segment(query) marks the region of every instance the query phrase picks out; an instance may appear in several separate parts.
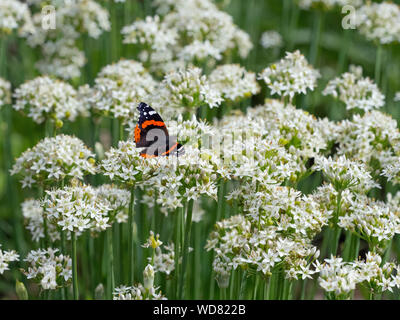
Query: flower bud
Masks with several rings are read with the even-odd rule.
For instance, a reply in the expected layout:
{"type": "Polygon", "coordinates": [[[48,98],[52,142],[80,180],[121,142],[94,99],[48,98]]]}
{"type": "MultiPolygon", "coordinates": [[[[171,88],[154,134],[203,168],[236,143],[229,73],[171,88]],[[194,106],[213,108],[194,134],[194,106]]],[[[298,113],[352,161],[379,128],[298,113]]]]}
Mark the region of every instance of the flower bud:
{"type": "Polygon", "coordinates": [[[17,280],[16,279],[16,284],[15,289],[16,287],[16,293],[18,297],[19,300],[28,300],[28,293],[26,288],[24,284],[21,282],[17,280]]]}
{"type": "Polygon", "coordinates": [[[143,273],[144,283],[144,287],[149,290],[153,287],[154,283],[154,271],[153,267],[149,264],[148,264],[145,269],[143,273]]]}
{"type": "Polygon", "coordinates": [[[104,287],[102,283],[100,283],[95,289],[94,296],[95,300],[104,300],[104,287]]]}

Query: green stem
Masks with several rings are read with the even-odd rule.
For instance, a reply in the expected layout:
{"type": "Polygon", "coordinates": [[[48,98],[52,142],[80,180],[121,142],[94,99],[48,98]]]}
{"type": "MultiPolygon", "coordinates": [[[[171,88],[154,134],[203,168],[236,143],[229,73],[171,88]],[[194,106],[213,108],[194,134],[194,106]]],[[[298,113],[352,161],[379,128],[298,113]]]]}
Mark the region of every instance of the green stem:
{"type": "Polygon", "coordinates": [[[377,46],[376,54],[375,71],[375,81],[378,86],[380,85],[381,66],[382,62],[383,48],[381,44],[379,43],[377,46]]]}
{"type": "Polygon", "coordinates": [[[129,273],[129,283],[132,285],[134,282],[134,239],[133,235],[134,231],[134,187],[131,187],[131,191],[129,208],[128,219],[128,243],[129,261],[128,266],[129,264],[129,269],[128,267],[129,273]]]}
{"type": "Polygon", "coordinates": [[[107,298],[110,299],[112,298],[112,292],[115,287],[115,279],[114,262],[113,241],[112,231],[112,227],[110,227],[106,232],[107,243],[108,247],[108,263],[107,284],[108,285],[107,292],[107,298]]]}
{"type": "Polygon", "coordinates": [[[179,207],[179,209],[177,209],[175,215],[176,215],[175,220],[175,250],[174,254],[175,262],[175,273],[174,292],[177,298],[179,274],[180,266],[179,262],[180,258],[180,241],[181,221],[181,217],[182,211],[179,207]]]}
{"type": "Polygon", "coordinates": [[[77,265],[77,255],[76,240],[76,236],[75,232],[71,232],[72,250],[72,267],[73,287],[73,294],[74,300],[78,300],[79,298],[78,284],[77,265]]]}
{"type": "Polygon", "coordinates": [[[247,270],[244,270],[242,276],[240,287],[239,298],[239,300],[243,300],[246,294],[247,280],[247,270]]]}
{"type": "Polygon", "coordinates": [[[316,12],[315,10],[314,24],[312,36],[311,41],[309,59],[310,64],[315,65],[316,62],[318,57],[318,52],[320,41],[323,25],[323,12],[319,10],[317,10],[316,12]]]}
{"type": "Polygon", "coordinates": [[[185,236],[184,239],[182,257],[182,265],[179,290],[179,295],[180,299],[182,299],[184,294],[184,283],[185,279],[187,262],[188,258],[190,239],[192,224],[192,220],[193,206],[194,202],[192,198],[188,203],[187,208],[186,221],[186,225],[184,231],[185,236]]]}

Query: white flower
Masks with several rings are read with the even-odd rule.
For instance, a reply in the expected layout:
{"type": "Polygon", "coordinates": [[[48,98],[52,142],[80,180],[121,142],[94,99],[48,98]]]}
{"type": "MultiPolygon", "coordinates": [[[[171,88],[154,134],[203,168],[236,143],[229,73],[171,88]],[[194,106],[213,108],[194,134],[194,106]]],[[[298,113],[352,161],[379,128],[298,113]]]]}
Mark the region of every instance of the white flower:
{"type": "Polygon", "coordinates": [[[360,192],[366,192],[373,188],[378,188],[380,187],[372,178],[370,174],[367,170],[364,164],[347,159],[345,156],[341,156],[335,159],[322,157],[324,156],[316,156],[315,159],[314,169],[318,171],[323,171],[325,176],[332,184],[337,191],[341,191],[350,188],[348,189],[356,190],[360,192]]]}
{"type": "Polygon", "coordinates": [[[256,76],[253,72],[249,72],[244,68],[239,65],[233,64],[227,64],[225,65],[219,66],[213,70],[209,76],[209,80],[211,84],[211,86],[215,88],[220,91],[223,98],[228,99],[232,101],[237,101],[241,99],[247,98],[258,93],[261,90],[256,80],[256,76]]]}
{"type": "Polygon", "coordinates": [[[23,36],[33,30],[33,26],[30,12],[28,6],[24,3],[20,1],[14,0],[2,0],[0,3],[0,34],[11,34],[14,30],[18,30],[19,34],[23,36]]]}
{"type": "Polygon", "coordinates": [[[175,109],[174,113],[184,112],[184,111],[193,113],[196,109],[202,105],[208,106],[209,108],[219,107],[223,99],[220,92],[212,86],[209,79],[203,74],[201,69],[196,67],[191,67],[187,69],[181,69],[168,73],[164,78],[162,83],[153,94],[148,96],[149,103],[154,107],[161,110],[168,106],[169,109],[175,109]]]}
{"type": "Polygon", "coordinates": [[[74,121],[78,115],[85,113],[85,109],[77,98],[77,91],[70,85],[62,81],[52,79],[46,76],[42,76],[26,82],[16,89],[14,95],[16,101],[13,107],[16,110],[21,111],[36,122],[40,124],[49,119],[54,120],[67,120],[74,121]]]}
{"type": "Polygon", "coordinates": [[[368,2],[358,9],[356,17],[357,30],[369,40],[382,44],[388,44],[400,41],[400,9],[399,5],[388,1],[381,2],[383,3],[368,2]]]}
{"type": "Polygon", "coordinates": [[[45,217],[51,224],[58,225],[61,229],[80,234],[89,229],[95,232],[103,231],[110,226],[110,213],[112,210],[110,203],[103,197],[99,196],[94,188],[86,185],[80,186],[65,187],[61,189],[46,190],[46,195],[43,201],[42,205],[45,217]]]}
{"type": "Polygon", "coordinates": [[[72,261],[70,257],[59,253],[57,249],[47,248],[49,249],[39,249],[30,251],[24,260],[28,263],[27,269],[23,271],[27,278],[39,283],[43,290],[53,290],[71,285],[72,279],[72,261]]]}
{"type": "Polygon", "coordinates": [[[35,183],[50,183],[53,181],[60,181],[64,179],[83,179],[85,174],[95,174],[94,158],[94,154],[84,145],[82,141],[75,137],[64,135],[58,135],[53,138],[46,138],[40,141],[36,146],[27,150],[18,158],[10,171],[12,175],[17,174],[25,178],[22,181],[24,187],[29,187],[35,183]]]}
{"type": "Polygon", "coordinates": [[[150,289],[146,289],[140,282],[138,285],[128,287],[123,285],[116,288],[114,288],[113,295],[113,300],[167,300],[160,292],[157,287],[151,287],[150,289]]]}
{"type": "Polygon", "coordinates": [[[263,80],[271,90],[271,94],[277,94],[284,97],[288,96],[291,100],[295,94],[301,93],[306,94],[307,89],[313,90],[316,86],[317,79],[320,77],[320,73],[311,66],[308,63],[304,56],[298,50],[292,53],[287,52],[285,58],[265,69],[259,74],[259,79],[263,80]]]}
{"type": "Polygon", "coordinates": [[[120,119],[125,121],[129,119],[138,117],[137,106],[139,102],[144,100],[147,95],[155,91],[156,82],[144,68],[141,63],[131,60],[122,60],[117,63],[104,67],[96,78],[92,93],[87,95],[86,99],[91,106],[94,113],[102,115],[106,115],[120,119]]]}
{"type": "Polygon", "coordinates": [[[7,81],[4,79],[0,77],[0,107],[11,103],[11,84],[7,81]]]}
{"type": "Polygon", "coordinates": [[[386,99],[374,82],[368,78],[362,78],[362,68],[353,66],[350,71],[341,75],[341,76],[330,81],[323,92],[324,95],[331,95],[336,98],[345,103],[347,110],[360,109],[365,112],[383,107],[386,99]]]}
{"type": "Polygon", "coordinates": [[[357,234],[368,243],[370,248],[381,253],[385,250],[388,243],[397,233],[400,233],[400,222],[398,216],[398,203],[394,211],[392,206],[390,206],[380,201],[375,201],[364,195],[357,195],[354,200],[352,200],[347,213],[343,216],[339,217],[339,221],[338,225],[343,228],[351,231],[357,234]]]}
{"type": "Polygon", "coordinates": [[[105,199],[109,206],[111,211],[109,217],[110,215],[110,222],[113,222],[115,220],[119,223],[123,223],[128,221],[127,209],[130,203],[130,199],[131,195],[129,191],[124,189],[119,188],[113,185],[104,184],[96,188],[97,197],[105,199]]]}
{"type": "Polygon", "coordinates": [[[9,263],[15,261],[19,261],[19,255],[14,250],[8,251],[3,251],[1,248],[0,250],[0,274],[2,274],[7,270],[9,270],[9,263]]]}
{"type": "MultiPolygon", "coordinates": [[[[45,238],[44,224],[43,215],[43,209],[39,200],[27,199],[21,204],[23,216],[27,224],[26,228],[31,232],[32,240],[37,242],[41,239],[45,238]]],[[[53,242],[61,238],[56,226],[51,224],[47,224],[47,233],[51,241],[53,242]]]]}
{"type": "Polygon", "coordinates": [[[337,143],[339,143],[338,154],[344,155],[349,159],[357,159],[366,164],[368,168],[375,177],[380,175],[385,168],[387,173],[390,165],[396,166],[398,160],[400,140],[400,132],[397,126],[397,121],[387,114],[377,111],[370,111],[361,116],[356,113],[351,121],[347,120],[342,121],[337,127],[338,136],[336,138],[337,143]]]}
{"type": "Polygon", "coordinates": [[[132,25],[124,27],[121,32],[124,36],[124,43],[140,44],[144,46],[149,46],[153,50],[161,50],[159,51],[167,50],[171,46],[176,45],[177,41],[177,33],[175,29],[168,27],[165,23],[161,22],[159,16],[153,16],[155,17],[148,16],[143,20],[139,20],[135,21],[132,25]]]}
{"type": "Polygon", "coordinates": [[[261,46],[265,48],[266,49],[274,48],[278,48],[282,46],[283,45],[283,41],[282,36],[276,31],[273,30],[269,31],[265,31],[261,36],[260,42],[261,46]]]}

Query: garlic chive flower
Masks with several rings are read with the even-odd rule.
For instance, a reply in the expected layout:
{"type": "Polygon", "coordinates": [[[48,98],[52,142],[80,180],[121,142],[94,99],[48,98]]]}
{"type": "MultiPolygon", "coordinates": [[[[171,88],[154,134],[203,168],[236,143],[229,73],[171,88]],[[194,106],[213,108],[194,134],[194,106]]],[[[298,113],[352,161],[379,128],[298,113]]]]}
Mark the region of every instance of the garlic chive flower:
{"type": "Polygon", "coordinates": [[[28,262],[28,268],[22,271],[28,279],[31,279],[38,283],[43,290],[54,290],[63,287],[69,286],[72,282],[72,261],[69,256],[61,254],[58,249],[49,248],[30,251],[24,261],[28,262]]]}
{"type": "Polygon", "coordinates": [[[4,273],[7,270],[9,270],[9,264],[10,262],[19,261],[19,256],[16,252],[15,250],[5,251],[1,249],[1,244],[0,246],[0,275],[4,273]]]}
{"type": "Polygon", "coordinates": [[[254,185],[250,188],[247,184],[235,192],[235,199],[239,201],[239,206],[243,207],[243,215],[239,215],[217,222],[215,229],[211,234],[206,246],[207,250],[214,250],[215,256],[213,263],[213,270],[221,277],[228,277],[230,272],[240,266],[253,272],[260,272],[269,277],[274,267],[282,267],[288,277],[293,279],[302,278],[310,278],[314,271],[310,269],[310,265],[319,255],[319,251],[311,243],[314,236],[321,231],[322,227],[327,224],[331,212],[320,210],[317,203],[307,196],[303,196],[297,191],[287,187],[271,186],[259,184],[258,188],[254,185]]]}
{"type": "Polygon", "coordinates": [[[56,181],[69,180],[73,178],[82,180],[85,175],[95,173],[95,162],[94,155],[84,144],[81,140],[75,137],[62,134],[52,138],[46,138],[42,140],[35,146],[25,151],[17,158],[15,163],[10,171],[12,175],[17,175],[22,177],[21,183],[23,187],[30,187],[34,184],[51,184],[56,181]]]}
{"type": "Polygon", "coordinates": [[[159,105],[169,104],[177,109],[176,113],[182,110],[190,113],[194,113],[196,109],[202,105],[208,106],[210,108],[219,107],[223,99],[220,92],[215,88],[212,85],[206,75],[203,75],[201,69],[196,67],[191,67],[187,69],[183,69],[167,74],[162,82],[161,95],[159,105]]]}
{"type": "Polygon", "coordinates": [[[123,185],[131,187],[141,184],[143,181],[147,181],[156,174],[157,166],[158,168],[157,160],[150,159],[146,159],[140,155],[140,149],[136,148],[136,143],[132,140],[125,141],[120,141],[117,148],[112,148],[105,153],[105,158],[100,162],[98,170],[112,181],[116,181],[123,185]]]}
{"type": "Polygon", "coordinates": [[[379,44],[390,44],[400,41],[400,9],[399,5],[388,1],[384,1],[381,3],[371,2],[369,1],[362,6],[357,10],[356,21],[358,31],[369,40],[379,44]]]}
{"type": "Polygon", "coordinates": [[[119,188],[113,185],[105,184],[96,188],[96,192],[98,197],[104,199],[108,204],[110,208],[110,212],[109,216],[111,222],[124,223],[128,221],[127,209],[129,205],[130,201],[130,192],[127,190],[119,188]]]}
{"type": "Polygon", "coordinates": [[[0,4],[0,36],[5,35],[11,34],[14,30],[18,31],[19,35],[23,36],[27,34],[33,30],[32,18],[28,6],[24,3],[20,1],[14,0],[2,0],[0,4]]]}
{"type": "Polygon", "coordinates": [[[339,226],[346,230],[350,230],[368,243],[370,250],[382,254],[393,237],[398,233],[400,233],[399,208],[398,206],[395,210],[384,202],[374,200],[364,195],[356,195],[349,208],[347,213],[339,218],[339,226]]]}
{"type": "Polygon", "coordinates": [[[256,76],[253,72],[249,72],[244,68],[239,65],[235,64],[227,64],[219,66],[213,70],[209,76],[209,80],[212,86],[221,92],[222,97],[226,100],[234,101],[236,102],[249,97],[256,94],[261,90],[256,80],[256,76]]]}
{"type": "Polygon", "coordinates": [[[368,192],[371,188],[381,188],[372,178],[365,165],[362,163],[350,160],[343,156],[333,159],[331,157],[327,158],[320,156],[316,156],[315,159],[314,170],[318,171],[322,171],[324,175],[337,191],[341,191],[347,189],[349,189],[364,193],[368,192]]]}
{"type": "Polygon", "coordinates": [[[330,81],[323,92],[324,95],[332,95],[333,97],[338,99],[345,104],[347,110],[359,109],[365,112],[383,107],[386,99],[374,82],[368,78],[362,78],[362,68],[353,66],[350,71],[343,74],[341,76],[330,81]]]}
{"type": "Polygon", "coordinates": [[[369,251],[366,256],[365,260],[358,260],[347,262],[339,257],[332,257],[326,260],[321,264],[317,265],[317,269],[319,273],[318,283],[326,292],[327,299],[350,299],[353,291],[358,287],[363,287],[373,296],[388,291],[392,292],[395,287],[399,288],[399,266],[391,262],[382,263],[382,259],[380,255],[369,251]]]}
{"type": "Polygon", "coordinates": [[[282,37],[279,33],[279,32],[272,30],[268,31],[265,31],[261,36],[260,43],[263,48],[267,49],[274,48],[278,48],[282,47],[283,43],[283,41],[282,37]]]}
{"type": "Polygon", "coordinates": [[[361,115],[355,114],[351,120],[345,120],[338,124],[337,129],[337,135],[336,140],[339,145],[337,154],[344,155],[349,159],[357,159],[363,162],[374,177],[378,177],[384,170],[387,172],[388,167],[398,163],[399,149],[397,146],[400,145],[400,132],[397,126],[397,121],[389,115],[375,110],[361,115]]]}
{"type": "Polygon", "coordinates": [[[85,113],[85,110],[80,102],[77,98],[77,91],[70,85],[62,81],[53,79],[47,76],[42,76],[26,82],[16,89],[14,94],[15,102],[13,106],[15,110],[23,112],[27,116],[33,119],[33,121],[39,124],[49,120],[56,122],[59,120],[63,121],[66,120],[73,121],[81,114],[85,113]]]}
{"type": "Polygon", "coordinates": [[[146,289],[140,282],[139,284],[132,286],[128,286],[122,285],[114,289],[113,294],[113,300],[168,300],[162,295],[161,291],[158,291],[158,287],[151,287],[150,289],[146,289]]]}
{"type": "Polygon", "coordinates": [[[42,204],[44,211],[44,216],[51,224],[59,226],[63,230],[77,233],[78,235],[87,230],[94,232],[99,232],[104,230],[110,226],[110,211],[112,211],[110,203],[98,195],[95,188],[87,185],[79,185],[75,186],[68,186],[61,189],[46,190],[46,194],[42,204]]]}
{"type": "Polygon", "coordinates": [[[109,12],[94,0],[82,0],[66,1],[50,0],[45,2],[41,1],[30,1],[33,13],[34,31],[27,36],[27,42],[32,47],[39,47],[41,50],[41,58],[36,64],[36,68],[43,73],[50,74],[65,79],[77,79],[80,75],[80,70],[86,62],[86,58],[83,51],[79,49],[81,34],[87,34],[89,37],[97,39],[105,31],[110,31],[109,12]],[[48,21],[43,19],[42,8],[46,5],[53,6],[56,24],[47,29],[41,26],[48,21]]]}
{"type": "Polygon", "coordinates": [[[11,103],[11,85],[9,82],[2,78],[0,78],[0,107],[11,103]]]}
{"type": "Polygon", "coordinates": [[[144,68],[141,63],[131,60],[121,60],[118,62],[107,66],[102,69],[95,80],[95,84],[93,88],[92,94],[87,94],[87,101],[91,106],[93,113],[103,116],[108,116],[116,118],[122,121],[126,121],[131,118],[138,118],[137,106],[140,101],[144,101],[146,96],[155,90],[156,82],[144,68]]]}
{"type": "Polygon", "coordinates": [[[314,69],[311,65],[309,65],[305,57],[298,50],[294,52],[287,52],[285,57],[278,62],[267,67],[259,74],[258,78],[263,80],[271,91],[271,94],[276,94],[283,97],[289,97],[290,102],[296,94],[306,94],[307,90],[313,90],[317,84],[317,80],[320,76],[319,71],[314,69]]]}
{"type": "MultiPolygon", "coordinates": [[[[26,229],[30,231],[31,235],[33,241],[37,242],[45,238],[44,221],[44,211],[39,200],[31,199],[27,199],[21,204],[23,217],[26,223],[26,229]]],[[[55,225],[51,224],[47,224],[47,233],[51,241],[54,242],[61,239],[60,233],[55,225]]]]}

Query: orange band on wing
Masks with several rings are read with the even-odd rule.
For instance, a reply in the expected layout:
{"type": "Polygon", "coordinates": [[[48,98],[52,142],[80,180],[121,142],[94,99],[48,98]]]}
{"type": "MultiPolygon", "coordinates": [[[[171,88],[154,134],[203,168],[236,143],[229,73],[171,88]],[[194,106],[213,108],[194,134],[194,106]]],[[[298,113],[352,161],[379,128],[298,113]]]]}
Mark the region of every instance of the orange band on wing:
{"type": "MultiPolygon", "coordinates": [[[[169,150],[161,154],[161,156],[164,156],[168,154],[175,149],[178,145],[178,143],[176,143],[176,144],[172,146],[169,150]]],[[[141,156],[148,159],[149,158],[154,158],[158,156],[154,155],[151,155],[143,153],[139,155],[141,156]]]]}
{"type": "Polygon", "coordinates": [[[152,125],[163,127],[165,126],[165,123],[161,121],[150,120],[146,120],[148,121],[143,122],[142,127],[142,129],[146,128],[147,126],[152,125]]]}
{"type": "Polygon", "coordinates": [[[169,149],[169,150],[161,154],[163,155],[167,155],[168,154],[178,146],[178,143],[176,143],[176,144],[169,149]]]}
{"type": "Polygon", "coordinates": [[[134,132],[134,138],[136,143],[138,143],[140,139],[140,135],[141,131],[138,125],[136,125],[134,132]]]}

